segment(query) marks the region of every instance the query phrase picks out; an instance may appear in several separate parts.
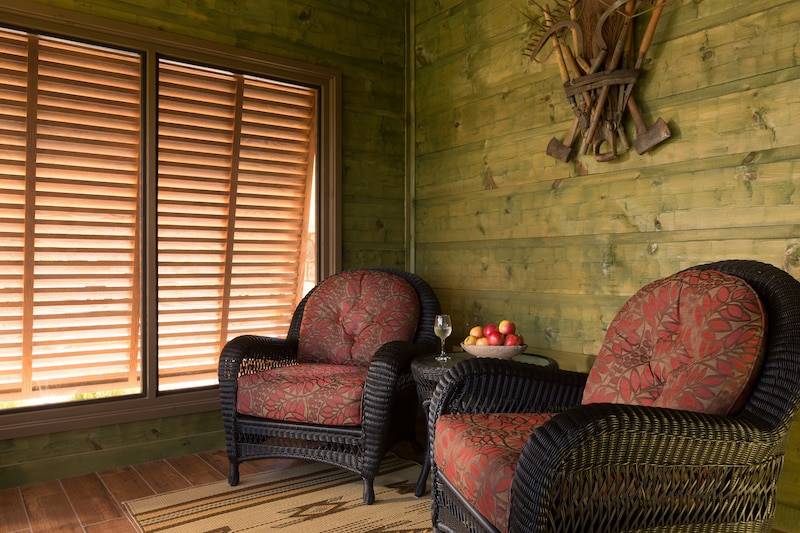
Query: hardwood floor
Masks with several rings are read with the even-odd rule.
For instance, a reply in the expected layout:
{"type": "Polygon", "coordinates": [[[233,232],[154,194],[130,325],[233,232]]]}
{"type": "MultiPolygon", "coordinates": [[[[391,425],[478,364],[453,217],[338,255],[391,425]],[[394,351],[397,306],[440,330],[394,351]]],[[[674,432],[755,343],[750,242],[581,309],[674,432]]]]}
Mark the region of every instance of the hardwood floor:
{"type": "MultiPolygon", "coordinates": [[[[136,531],[122,510],[121,503],[128,500],[226,479],[227,459],[223,451],[214,451],[124,467],[112,470],[10,489],[0,490],[0,533],[74,532],[83,533],[127,533],[136,531]]],[[[293,460],[276,459],[251,461],[241,465],[242,476],[270,469],[283,469],[299,463],[293,460]]]]}
{"type": "MultiPolygon", "coordinates": [[[[192,486],[205,484],[226,479],[227,471],[227,459],[224,452],[219,450],[124,467],[117,469],[16,488],[0,490],[0,533],[74,532],[79,533],[135,533],[136,529],[129,521],[121,506],[124,501],[192,486]]],[[[239,468],[242,476],[273,469],[289,468],[303,462],[289,459],[264,459],[242,463],[239,468]]],[[[393,452],[413,460],[417,454],[410,446],[398,446],[393,452]]],[[[782,533],[776,529],[772,533],[782,533]]]]}

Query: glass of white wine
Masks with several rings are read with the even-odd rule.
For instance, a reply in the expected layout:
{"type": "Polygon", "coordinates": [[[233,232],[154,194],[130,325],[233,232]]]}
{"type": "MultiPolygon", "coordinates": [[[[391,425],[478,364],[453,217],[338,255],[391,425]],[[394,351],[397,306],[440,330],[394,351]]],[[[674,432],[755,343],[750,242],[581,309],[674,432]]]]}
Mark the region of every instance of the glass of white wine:
{"type": "Polygon", "coordinates": [[[450,357],[446,354],[445,347],[445,339],[452,333],[452,323],[449,315],[436,315],[434,323],[434,333],[441,341],[441,353],[436,356],[436,360],[441,363],[448,361],[450,357]]]}

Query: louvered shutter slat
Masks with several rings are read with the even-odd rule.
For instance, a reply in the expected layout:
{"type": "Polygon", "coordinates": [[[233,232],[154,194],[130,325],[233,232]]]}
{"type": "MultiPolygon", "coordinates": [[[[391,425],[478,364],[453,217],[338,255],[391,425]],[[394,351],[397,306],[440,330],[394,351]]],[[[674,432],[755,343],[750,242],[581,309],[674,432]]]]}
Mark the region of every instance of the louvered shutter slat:
{"type": "Polygon", "coordinates": [[[296,298],[308,174],[312,160],[310,137],[315,116],[315,91],[266,81],[255,78],[164,61],[159,66],[159,377],[162,388],[171,389],[216,382],[216,361],[223,342],[243,332],[278,335],[285,334],[296,298]]]}
{"type": "Polygon", "coordinates": [[[140,126],[140,57],[135,54],[0,29],[0,230],[13,248],[5,251],[0,280],[0,307],[15,314],[0,319],[0,400],[31,402],[61,401],[84,392],[140,389],[139,373],[137,240],[140,126]]]}

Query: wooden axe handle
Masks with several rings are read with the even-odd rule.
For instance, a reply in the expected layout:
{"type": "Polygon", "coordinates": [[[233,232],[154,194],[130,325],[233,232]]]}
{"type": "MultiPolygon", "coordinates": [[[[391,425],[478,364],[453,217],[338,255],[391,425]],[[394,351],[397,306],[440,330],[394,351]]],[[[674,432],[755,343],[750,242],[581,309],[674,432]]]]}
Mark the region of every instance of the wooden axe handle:
{"type": "MultiPolygon", "coordinates": [[[[558,40],[557,35],[553,35],[552,46],[557,58],[561,77],[563,83],[567,83],[570,79],[564,57],[558,40]]],[[[548,9],[544,7],[543,12],[544,18],[548,26],[552,25],[552,18],[548,9]]]]}
{"type": "Polygon", "coordinates": [[[643,135],[647,130],[646,124],[636,102],[634,98],[629,98],[627,102],[627,108],[631,115],[633,119],[637,133],[637,135],[643,135]]]}
{"type": "Polygon", "coordinates": [[[571,146],[576,138],[579,128],[580,121],[578,117],[574,117],[573,121],[569,131],[564,139],[563,144],[567,146],[571,146]]]}
{"type": "MultiPolygon", "coordinates": [[[[626,39],[624,55],[624,60],[627,64],[629,66],[632,60],[631,55],[633,47],[634,25],[632,22],[628,28],[626,39]]],[[[625,8],[625,12],[628,17],[632,17],[635,11],[636,0],[629,0],[625,8]]]]}
{"type": "MultiPolygon", "coordinates": [[[[636,70],[640,70],[653,39],[656,28],[667,0],[657,0],[652,12],[644,35],[640,44],[638,56],[634,68],[636,70]]],[[[630,99],[634,86],[632,82],[624,88],[624,98],[623,100],[625,107],[630,99]]]]}
{"type": "MultiPolygon", "coordinates": [[[[557,34],[552,34],[552,46],[556,56],[562,83],[566,84],[571,80],[565,60],[557,34]]],[[[548,26],[552,25],[552,18],[548,9],[544,7],[543,12],[544,18],[548,26]]],[[[573,97],[568,98],[570,105],[575,113],[578,114],[577,103],[573,97]]]]}
{"type": "Polygon", "coordinates": [[[635,68],[636,70],[640,69],[648,50],[651,45],[658,22],[662,14],[666,1],[667,0],[657,0],[652,12],[645,32],[640,43],[639,52],[637,59],[635,68]]]}
{"type": "MultiPolygon", "coordinates": [[[[570,80],[581,78],[581,73],[578,68],[576,61],[569,47],[565,45],[563,48],[563,53],[566,63],[568,72],[570,75],[570,80]]],[[[590,109],[592,104],[591,97],[588,92],[584,91],[581,93],[585,104],[585,109],[590,109]]]]}

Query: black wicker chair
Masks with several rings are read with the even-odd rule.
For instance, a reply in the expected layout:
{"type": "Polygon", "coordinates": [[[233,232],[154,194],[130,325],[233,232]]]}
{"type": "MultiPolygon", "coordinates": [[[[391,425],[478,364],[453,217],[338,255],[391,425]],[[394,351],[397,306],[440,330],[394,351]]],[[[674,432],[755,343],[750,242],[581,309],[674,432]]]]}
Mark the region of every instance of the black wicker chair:
{"type": "MultiPolygon", "coordinates": [[[[763,363],[745,405],[733,415],[723,416],[663,408],[604,403],[579,406],[587,375],[563,371],[550,371],[506,361],[474,360],[459,364],[442,379],[435,393],[429,417],[429,432],[433,451],[437,418],[447,413],[487,413],[558,412],[551,419],[531,432],[516,463],[510,490],[508,530],[512,532],[557,531],[562,532],[611,531],[769,531],[775,509],[776,482],[783,463],[784,443],[792,419],[800,406],[800,284],[786,272],[764,263],[736,260],[704,265],[696,268],[717,270],[743,279],[756,291],[766,313],[767,331],[763,363]]],[[[440,531],[498,532],[497,527],[474,509],[437,468],[433,460],[433,525],[440,531]]]]}
{"type": "Polygon", "coordinates": [[[361,400],[361,424],[357,426],[332,426],[267,419],[237,413],[237,382],[240,377],[279,367],[298,364],[298,348],[305,305],[319,285],[301,301],[294,313],[286,339],[246,335],[235,338],[226,344],[220,356],[219,373],[221,407],[230,466],[228,480],[232,486],[239,483],[239,463],[249,459],[273,457],[301,458],[332,464],[351,471],[362,477],[364,484],[364,502],[370,505],[374,500],[373,481],[384,453],[399,439],[413,438],[417,406],[415,387],[410,371],[410,362],[415,356],[434,352],[437,340],[433,332],[433,319],[440,309],[436,296],[425,281],[413,274],[385,269],[373,269],[369,271],[390,273],[407,281],[416,292],[419,302],[419,319],[413,339],[389,342],[380,346],[369,364],[361,400]]]}

